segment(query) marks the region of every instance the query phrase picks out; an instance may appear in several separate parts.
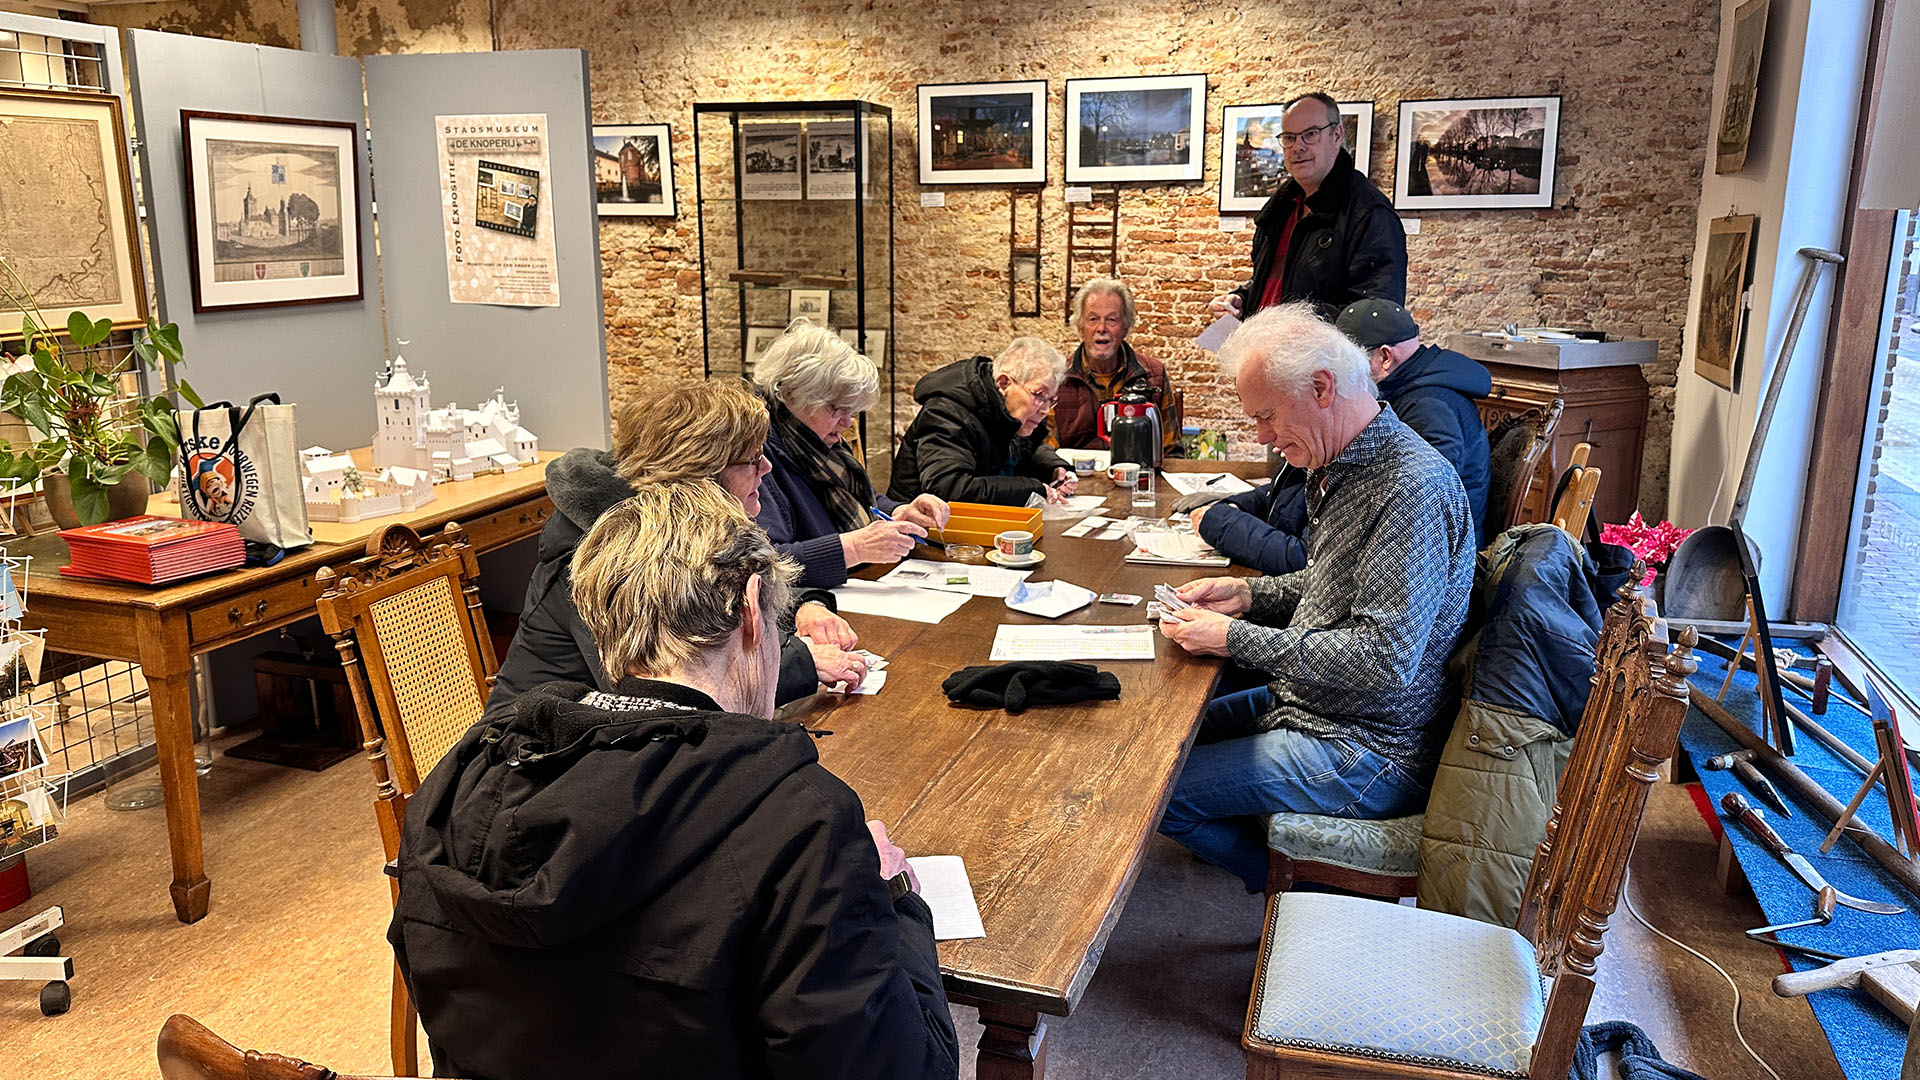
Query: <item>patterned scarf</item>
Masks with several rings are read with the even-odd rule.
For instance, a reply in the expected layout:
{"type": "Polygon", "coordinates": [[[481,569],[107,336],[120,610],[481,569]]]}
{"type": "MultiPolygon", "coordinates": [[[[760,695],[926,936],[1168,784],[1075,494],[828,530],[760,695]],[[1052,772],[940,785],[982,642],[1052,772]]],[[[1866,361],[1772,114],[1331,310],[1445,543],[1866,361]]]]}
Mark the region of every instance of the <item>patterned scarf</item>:
{"type": "Polygon", "coordinates": [[[773,427],[777,431],[790,459],[818,497],[838,532],[852,532],[872,521],[871,509],[874,504],[874,492],[868,473],[843,441],[829,447],[781,402],[769,395],[767,402],[773,427]]]}

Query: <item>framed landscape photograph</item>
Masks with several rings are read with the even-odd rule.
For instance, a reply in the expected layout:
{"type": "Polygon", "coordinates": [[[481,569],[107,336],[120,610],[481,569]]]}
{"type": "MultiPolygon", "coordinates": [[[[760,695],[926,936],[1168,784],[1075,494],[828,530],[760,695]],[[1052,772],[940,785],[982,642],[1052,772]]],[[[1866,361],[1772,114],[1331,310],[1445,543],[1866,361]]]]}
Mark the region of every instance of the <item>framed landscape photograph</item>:
{"type": "MultiPolygon", "coordinates": [[[[357,169],[357,125],[350,123],[181,110],[186,169],[191,276],[196,313],[363,299],[357,169]]],[[[501,228],[522,228],[503,212],[501,228]]]]}
{"type": "Polygon", "coordinates": [[[744,116],[739,128],[740,198],[747,200],[798,200],[802,198],[802,182],[800,168],[802,129],[798,123],[762,121],[744,116]]]}
{"type": "Polygon", "coordinates": [[[1040,80],[961,84],[923,84],[918,87],[918,115],[920,184],[1021,184],[1046,182],[1047,112],[1048,81],[1040,80]]]}
{"type": "Polygon", "coordinates": [[[814,122],[806,124],[804,166],[806,198],[838,200],[854,198],[856,179],[855,125],[853,121],[814,122]]]}
{"type": "Polygon", "coordinates": [[[1561,98],[1557,96],[1404,101],[1400,105],[1394,206],[1399,209],[1547,208],[1552,206],[1561,98]]]}
{"type": "Polygon", "coordinates": [[[1696,373],[1729,391],[1737,389],[1738,352],[1743,310],[1743,299],[1747,286],[1752,241],[1757,225],[1756,215],[1735,215],[1711,220],[1705,257],[1701,300],[1695,330],[1696,373]]]}
{"type": "MultiPolygon", "coordinates": [[[[58,322],[72,309],[123,327],[141,324],[147,312],[144,271],[136,251],[137,221],[120,99],[111,95],[5,89],[0,94],[0,173],[7,176],[5,197],[0,199],[0,250],[20,281],[7,283],[10,291],[25,286],[24,302],[36,304],[48,319],[58,322]]],[[[0,299],[0,337],[19,335],[22,315],[13,304],[0,299]]]]}
{"type": "Polygon", "coordinates": [[[1066,182],[1071,183],[1198,180],[1203,178],[1206,82],[1205,74],[1071,79],[1066,82],[1066,182]]]}
{"type": "MultiPolygon", "coordinates": [[[[867,347],[862,353],[877,363],[883,364],[886,353],[886,330],[866,330],[867,347]]],[[[844,329],[837,331],[838,337],[857,350],[861,350],[860,334],[857,329],[844,329]]]]}
{"type": "Polygon", "coordinates": [[[830,289],[801,289],[797,288],[789,291],[790,310],[789,315],[790,319],[807,318],[822,326],[829,325],[828,318],[830,289]]]}
{"type": "Polygon", "coordinates": [[[784,327],[755,326],[747,328],[744,344],[744,365],[749,374],[771,346],[785,331],[784,327]]]}
{"type": "Polygon", "coordinates": [[[1747,0],[1735,9],[1729,83],[1716,138],[1716,174],[1738,173],[1744,166],[1751,133],[1770,0],[1747,0]]]}
{"type": "Polygon", "coordinates": [[[675,216],[676,210],[671,157],[671,132],[668,124],[635,124],[631,125],[596,125],[592,126],[593,162],[596,206],[599,216],[675,216]]]}
{"type": "MultiPolygon", "coordinates": [[[[1220,208],[1222,212],[1258,212],[1288,177],[1279,137],[1284,103],[1230,106],[1223,109],[1220,171],[1221,183],[1220,208]]],[[[1357,170],[1366,175],[1369,170],[1374,102],[1339,102],[1344,138],[1357,170]]]]}

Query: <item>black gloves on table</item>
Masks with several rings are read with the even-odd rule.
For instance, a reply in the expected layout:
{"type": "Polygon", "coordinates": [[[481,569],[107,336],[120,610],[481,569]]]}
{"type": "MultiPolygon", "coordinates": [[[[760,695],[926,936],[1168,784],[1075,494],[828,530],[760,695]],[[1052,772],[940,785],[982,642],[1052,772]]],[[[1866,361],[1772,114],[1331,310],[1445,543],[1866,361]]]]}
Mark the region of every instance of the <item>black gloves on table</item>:
{"type": "Polygon", "coordinates": [[[951,674],[943,683],[943,691],[956,703],[1002,708],[1017,715],[1030,706],[1064,704],[1090,700],[1113,700],[1121,696],[1118,677],[1089,664],[1069,662],[1016,661],[1002,664],[967,667],[951,674]]]}

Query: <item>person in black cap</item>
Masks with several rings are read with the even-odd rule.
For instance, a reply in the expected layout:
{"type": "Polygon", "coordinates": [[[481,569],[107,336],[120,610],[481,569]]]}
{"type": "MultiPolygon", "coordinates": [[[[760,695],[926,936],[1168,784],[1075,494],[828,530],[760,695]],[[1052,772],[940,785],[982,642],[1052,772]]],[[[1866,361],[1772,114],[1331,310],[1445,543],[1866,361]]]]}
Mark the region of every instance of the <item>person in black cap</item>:
{"type": "MultiPolygon", "coordinates": [[[[1371,374],[1380,396],[1398,417],[1440,452],[1457,470],[1468,498],[1477,546],[1484,547],[1490,538],[1485,514],[1490,474],[1488,438],[1473,400],[1491,392],[1491,376],[1482,365],[1457,352],[1419,343],[1418,326],[1401,305],[1382,299],[1363,299],[1345,307],[1334,324],[1368,354],[1371,374]]],[[[1272,480],[1253,490],[1192,510],[1192,523],[1200,537],[1236,562],[1270,575],[1293,572],[1305,565],[1308,522],[1304,485],[1305,471],[1282,463],[1272,480]]]]}

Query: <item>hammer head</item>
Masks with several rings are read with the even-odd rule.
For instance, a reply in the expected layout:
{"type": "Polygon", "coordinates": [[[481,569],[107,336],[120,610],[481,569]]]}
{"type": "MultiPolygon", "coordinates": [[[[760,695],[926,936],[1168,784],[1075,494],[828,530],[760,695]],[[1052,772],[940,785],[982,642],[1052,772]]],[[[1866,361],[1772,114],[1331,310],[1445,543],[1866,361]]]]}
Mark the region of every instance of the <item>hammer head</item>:
{"type": "Polygon", "coordinates": [[[1741,761],[1749,761],[1754,758],[1756,752],[1751,749],[1743,749],[1709,757],[1704,763],[1705,767],[1711,770],[1724,770],[1732,767],[1734,763],[1741,761]]]}

